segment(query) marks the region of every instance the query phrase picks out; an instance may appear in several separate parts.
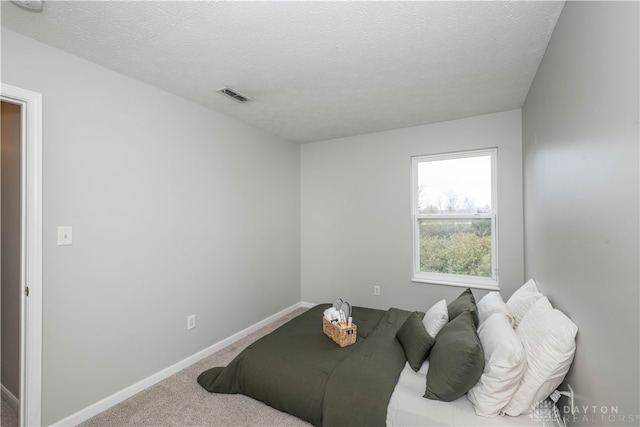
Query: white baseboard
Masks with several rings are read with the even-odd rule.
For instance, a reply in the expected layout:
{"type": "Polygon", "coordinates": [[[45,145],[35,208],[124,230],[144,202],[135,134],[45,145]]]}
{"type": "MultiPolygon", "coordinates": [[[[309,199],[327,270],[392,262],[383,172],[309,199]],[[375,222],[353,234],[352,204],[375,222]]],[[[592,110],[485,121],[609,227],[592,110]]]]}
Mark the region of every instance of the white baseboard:
{"type": "Polygon", "coordinates": [[[15,413],[19,413],[20,402],[18,398],[5,387],[4,384],[0,384],[0,390],[2,398],[17,412],[15,413]]]}
{"type": "Polygon", "coordinates": [[[74,426],[79,424],[131,397],[149,387],[220,350],[243,338],[280,318],[301,307],[309,308],[314,306],[314,304],[299,302],[229,337],[169,367],[138,382],[79,411],[74,414],[55,423],[51,426],[74,426]]]}

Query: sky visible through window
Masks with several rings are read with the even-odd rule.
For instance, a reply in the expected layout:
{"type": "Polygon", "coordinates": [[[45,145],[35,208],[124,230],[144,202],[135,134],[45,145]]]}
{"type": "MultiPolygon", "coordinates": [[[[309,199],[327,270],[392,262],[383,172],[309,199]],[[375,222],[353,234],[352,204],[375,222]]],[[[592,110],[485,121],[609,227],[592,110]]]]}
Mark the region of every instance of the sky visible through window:
{"type": "Polygon", "coordinates": [[[421,212],[454,211],[459,212],[473,210],[468,213],[477,213],[479,209],[483,212],[487,206],[491,210],[491,156],[486,156],[427,161],[419,163],[418,168],[419,202],[419,208],[421,212]]]}

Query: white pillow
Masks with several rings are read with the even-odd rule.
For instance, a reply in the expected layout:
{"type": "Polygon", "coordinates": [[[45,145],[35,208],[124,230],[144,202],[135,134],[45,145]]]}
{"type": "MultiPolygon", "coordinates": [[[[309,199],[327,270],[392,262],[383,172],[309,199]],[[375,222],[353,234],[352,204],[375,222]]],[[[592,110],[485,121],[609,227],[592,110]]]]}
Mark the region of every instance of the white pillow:
{"type": "Polygon", "coordinates": [[[503,313],[494,313],[479,327],[478,334],[484,351],[485,361],[484,369],[479,381],[467,392],[467,397],[474,407],[476,414],[485,417],[496,417],[511,399],[516,391],[524,374],[527,365],[526,354],[522,344],[512,327],[509,317],[503,313]]]}
{"type": "Polygon", "coordinates": [[[446,300],[442,298],[442,300],[434,304],[426,313],[423,319],[423,323],[428,333],[431,337],[435,338],[439,332],[448,322],[448,312],[446,300]]]}
{"type": "Polygon", "coordinates": [[[578,330],[576,325],[566,316],[558,310],[553,308],[547,298],[543,297],[534,304],[524,317],[516,330],[525,350],[527,359],[527,367],[516,392],[510,401],[502,411],[509,415],[514,416],[531,412],[532,406],[545,399],[557,388],[564,379],[572,363],[576,348],[575,338],[578,330]]]}
{"type": "Polygon", "coordinates": [[[513,325],[515,329],[531,306],[539,299],[544,296],[538,290],[535,280],[531,279],[514,292],[514,294],[507,300],[506,304],[513,318],[513,325]]]}
{"type": "Polygon", "coordinates": [[[513,326],[513,319],[507,306],[499,292],[490,292],[477,302],[477,309],[480,325],[494,313],[504,313],[509,319],[510,324],[513,326]]]}

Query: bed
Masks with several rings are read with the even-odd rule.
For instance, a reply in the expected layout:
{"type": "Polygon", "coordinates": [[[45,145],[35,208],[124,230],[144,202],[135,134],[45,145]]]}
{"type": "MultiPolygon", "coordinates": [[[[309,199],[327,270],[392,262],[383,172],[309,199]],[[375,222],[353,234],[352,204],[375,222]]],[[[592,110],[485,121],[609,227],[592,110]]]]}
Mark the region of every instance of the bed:
{"type": "Polygon", "coordinates": [[[386,311],[360,307],[353,307],[353,321],[357,326],[357,340],[355,344],[342,348],[322,333],[322,313],[330,304],[323,304],[314,307],[247,347],[226,367],[214,367],[203,372],[198,378],[199,384],[209,391],[219,393],[240,393],[261,401],[277,409],[294,415],[316,426],[376,426],[393,425],[397,426],[452,425],[535,425],[530,416],[485,418],[476,416],[473,408],[464,395],[449,403],[424,398],[428,360],[416,373],[409,365],[402,346],[395,336],[413,312],[392,308],[386,311]]]}
{"type": "Polygon", "coordinates": [[[198,382],[210,392],[225,393],[241,393],[309,422],[316,426],[350,425],[367,426],[384,425],[387,405],[398,377],[406,361],[403,350],[395,338],[397,331],[411,313],[394,308],[387,311],[358,307],[353,307],[352,320],[357,326],[357,340],[355,344],[342,348],[323,334],[321,321],[324,310],[330,306],[325,304],[314,307],[247,347],[225,368],[216,367],[203,372],[198,378],[198,382]]]}

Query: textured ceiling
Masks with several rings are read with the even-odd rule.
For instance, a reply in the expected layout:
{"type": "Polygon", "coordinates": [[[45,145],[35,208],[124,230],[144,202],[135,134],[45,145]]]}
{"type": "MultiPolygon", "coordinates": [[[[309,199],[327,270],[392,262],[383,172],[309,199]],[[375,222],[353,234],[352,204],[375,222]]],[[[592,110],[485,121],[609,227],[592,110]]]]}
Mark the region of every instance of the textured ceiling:
{"type": "Polygon", "coordinates": [[[2,25],[8,28],[190,100],[292,141],[308,142],[411,126],[518,108],[522,106],[564,3],[556,1],[332,2],[309,1],[287,2],[191,2],[45,1],[42,12],[33,13],[2,0],[2,25]],[[242,105],[214,92],[222,86],[230,86],[255,99],[242,105]]]}

